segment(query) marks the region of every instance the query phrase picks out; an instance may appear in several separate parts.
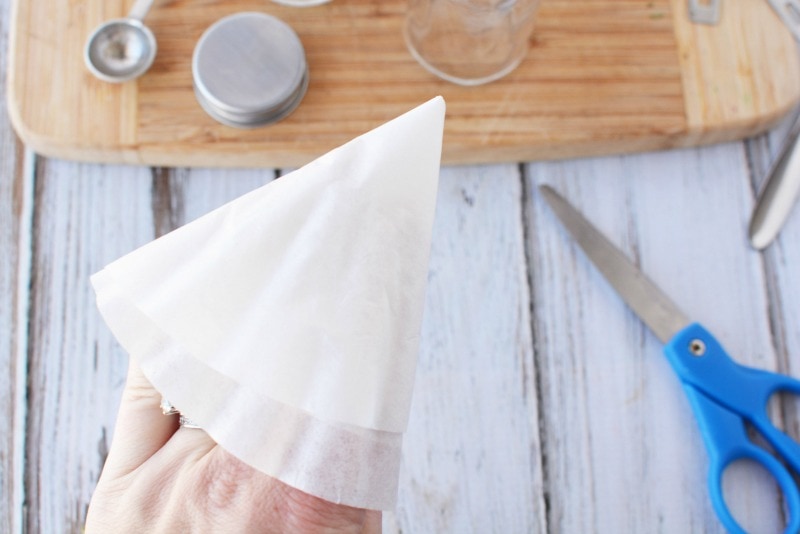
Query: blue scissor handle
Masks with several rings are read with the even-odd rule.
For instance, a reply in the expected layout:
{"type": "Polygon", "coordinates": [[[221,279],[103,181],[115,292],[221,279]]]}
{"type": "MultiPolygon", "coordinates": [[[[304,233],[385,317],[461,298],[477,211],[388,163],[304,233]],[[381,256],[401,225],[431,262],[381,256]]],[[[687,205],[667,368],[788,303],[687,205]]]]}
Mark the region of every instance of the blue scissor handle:
{"type": "Polygon", "coordinates": [[[748,420],[763,436],[794,471],[800,474],[800,445],[772,424],[767,413],[767,404],[771,395],[778,391],[788,391],[800,395],[800,381],[787,376],[741,366],[732,360],[713,336],[699,324],[692,324],[677,334],[664,348],[665,353],[682,382],[701,429],[710,458],[709,487],[713,504],[719,518],[731,532],[740,533],[744,532],[733,519],[722,497],[721,478],[726,467],[737,459],[749,459],[757,462],[770,472],[780,486],[789,510],[789,521],[785,533],[800,533],[800,493],[791,476],[777,459],[749,441],[743,422],[748,420]]]}
{"type": "Polygon", "coordinates": [[[790,474],[777,459],[750,441],[741,417],[725,408],[690,385],[684,383],[684,389],[690,401],[699,424],[709,456],[708,486],[711,500],[718,517],[727,530],[733,534],[747,534],[732,516],[724,499],[722,488],[723,473],[727,467],[737,460],[752,460],[763,466],[779,484],[789,511],[789,522],[784,530],[785,534],[794,534],[800,531],[800,493],[790,474]]]}

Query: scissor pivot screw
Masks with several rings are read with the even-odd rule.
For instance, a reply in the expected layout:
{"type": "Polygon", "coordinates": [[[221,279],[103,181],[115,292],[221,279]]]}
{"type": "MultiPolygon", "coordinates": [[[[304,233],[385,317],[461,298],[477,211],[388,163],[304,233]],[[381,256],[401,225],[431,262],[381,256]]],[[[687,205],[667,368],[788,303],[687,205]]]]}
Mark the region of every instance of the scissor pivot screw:
{"type": "Polygon", "coordinates": [[[695,356],[700,357],[704,355],[706,351],[706,345],[701,339],[695,339],[690,342],[689,347],[691,354],[695,356]]]}

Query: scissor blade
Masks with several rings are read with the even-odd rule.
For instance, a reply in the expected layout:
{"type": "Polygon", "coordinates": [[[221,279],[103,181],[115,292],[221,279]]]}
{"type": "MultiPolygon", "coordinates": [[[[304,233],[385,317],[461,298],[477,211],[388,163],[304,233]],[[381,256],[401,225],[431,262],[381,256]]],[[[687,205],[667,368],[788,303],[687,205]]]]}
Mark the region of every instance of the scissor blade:
{"type": "Polygon", "coordinates": [[[690,324],[689,320],[665,294],[636,267],[631,261],[572,206],[549,186],[543,185],[539,189],[550,206],[568,231],[593,263],[623,299],[662,342],[667,343],[676,334],[690,324]]]}

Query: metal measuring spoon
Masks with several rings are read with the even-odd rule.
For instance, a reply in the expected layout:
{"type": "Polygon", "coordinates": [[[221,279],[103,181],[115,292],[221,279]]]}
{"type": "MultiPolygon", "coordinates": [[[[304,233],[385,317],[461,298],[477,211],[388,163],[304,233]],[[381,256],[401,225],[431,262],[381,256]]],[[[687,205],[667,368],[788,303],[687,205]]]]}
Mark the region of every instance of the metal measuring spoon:
{"type": "Polygon", "coordinates": [[[137,0],[126,18],[114,19],[101,24],[90,36],[85,47],[84,56],[85,62],[90,71],[99,79],[110,82],[124,82],[138,77],[146,72],[152,64],[156,54],[157,45],[153,32],[142,23],[154,0],[137,0]]]}

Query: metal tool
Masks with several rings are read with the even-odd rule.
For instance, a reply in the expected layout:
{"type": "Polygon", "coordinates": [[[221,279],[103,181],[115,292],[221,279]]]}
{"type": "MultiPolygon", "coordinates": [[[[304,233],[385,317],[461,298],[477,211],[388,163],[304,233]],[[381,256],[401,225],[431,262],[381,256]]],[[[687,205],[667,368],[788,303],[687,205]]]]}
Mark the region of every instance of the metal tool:
{"type": "Polygon", "coordinates": [[[117,83],[130,80],[142,75],[150,68],[156,55],[157,45],[153,32],[142,23],[154,0],[137,0],[126,18],[109,20],[96,28],[87,41],[84,53],[84,59],[87,66],[94,75],[102,80],[117,83]]]}
{"type": "Polygon", "coordinates": [[[702,24],[715,25],[719,22],[721,7],[721,0],[688,0],[688,9],[689,17],[692,22],[702,24]]]}
{"type": "Polygon", "coordinates": [[[699,424],[709,456],[710,469],[707,482],[712,502],[720,521],[732,534],[745,534],[728,509],[722,493],[722,477],[726,467],[739,460],[751,460],[763,466],[776,480],[783,493],[789,515],[785,534],[800,533],[800,492],[791,475],[779,458],[800,475],[800,445],[770,422],[766,409],[769,398],[777,391],[800,394],[800,381],[787,376],[742,366],[733,361],[714,337],[698,323],[692,323],[669,298],[576,210],[548,186],[541,186],[540,191],[569,232],[590,259],[624,300],[665,345],[664,353],[680,380],[699,424]],[[774,449],[775,455],[750,441],[744,423],[750,423],[774,449]]]}
{"type": "Polygon", "coordinates": [[[779,151],[776,159],[773,163],[760,193],[750,222],[748,234],[753,247],[760,250],[766,248],[776,237],[791,212],[800,192],[800,115],[798,115],[779,151]]]}

